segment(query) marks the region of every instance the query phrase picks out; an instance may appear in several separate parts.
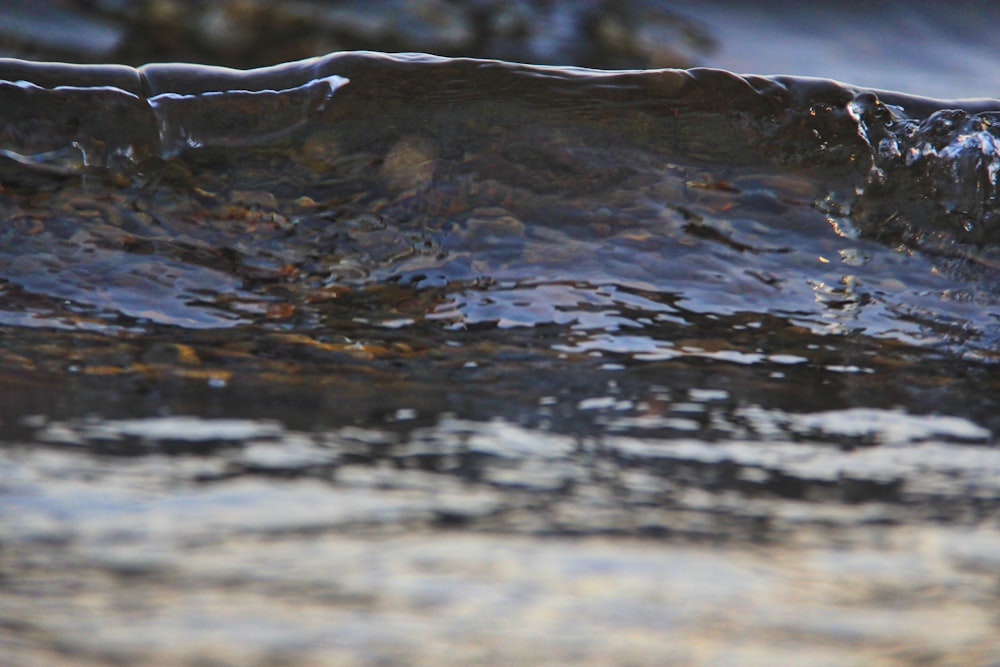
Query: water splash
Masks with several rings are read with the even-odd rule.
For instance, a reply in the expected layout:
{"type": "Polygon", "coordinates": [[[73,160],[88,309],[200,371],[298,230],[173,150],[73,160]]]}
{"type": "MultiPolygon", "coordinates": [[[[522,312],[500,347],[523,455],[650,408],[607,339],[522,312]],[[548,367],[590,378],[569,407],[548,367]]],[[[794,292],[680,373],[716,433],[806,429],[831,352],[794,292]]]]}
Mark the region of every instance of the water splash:
{"type": "Polygon", "coordinates": [[[881,219],[880,226],[870,231],[882,238],[896,238],[926,247],[940,246],[941,236],[982,247],[997,244],[1000,238],[1000,130],[997,126],[1000,115],[996,112],[972,112],[960,109],[941,109],[924,118],[883,120],[880,128],[866,128],[875,148],[875,175],[865,189],[860,202],[868,218],[881,219]]]}

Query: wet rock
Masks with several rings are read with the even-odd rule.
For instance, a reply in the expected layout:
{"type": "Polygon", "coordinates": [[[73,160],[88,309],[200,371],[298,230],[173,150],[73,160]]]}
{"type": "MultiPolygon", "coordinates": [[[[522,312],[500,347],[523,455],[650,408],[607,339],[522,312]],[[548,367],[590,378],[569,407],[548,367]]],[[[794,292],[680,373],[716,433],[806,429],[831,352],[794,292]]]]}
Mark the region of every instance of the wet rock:
{"type": "Polygon", "coordinates": [[[431,138],[414,135],[409,135],[396,142],[385,157],[380,170],[381,175],[391,190],[404,191],[421,187],[427,185],[435,174],[435,159],[439,154],[439,147],[431,138]]]}

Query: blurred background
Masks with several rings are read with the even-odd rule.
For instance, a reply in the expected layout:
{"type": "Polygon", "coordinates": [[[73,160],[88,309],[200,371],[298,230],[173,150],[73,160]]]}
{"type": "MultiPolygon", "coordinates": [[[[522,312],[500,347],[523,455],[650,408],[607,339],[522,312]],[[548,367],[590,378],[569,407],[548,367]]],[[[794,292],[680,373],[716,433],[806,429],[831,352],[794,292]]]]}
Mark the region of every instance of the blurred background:
{"type": "Polygon", "coordinates": [[[380,0],[6,0],[0,4],[0,55],[40,60],[141,64],[149,62],[182,61],[238,67],[257,67],[341,50],[416,51],[443,55],[502,59],[529,63],[608,68],[712,66],[748,73],[831,77],[861,86],[897,90],[933,97],[1000,97],[1000,43],[993,30],[1000,21],[1000,3],[975,0],[948,3],[846,0],[838,3],[752,2],[745,0],[712,0],[694,3],[663,0],[380,0]]]}

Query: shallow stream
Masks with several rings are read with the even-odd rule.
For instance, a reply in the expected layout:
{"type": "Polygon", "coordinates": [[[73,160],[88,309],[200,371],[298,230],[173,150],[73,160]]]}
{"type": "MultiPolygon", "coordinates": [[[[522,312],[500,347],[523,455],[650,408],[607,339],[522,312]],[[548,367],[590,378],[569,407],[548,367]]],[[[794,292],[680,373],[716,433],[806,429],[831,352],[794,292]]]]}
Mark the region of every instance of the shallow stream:
{"type": "Polygon", "coordinates": [[[994,664],[1000,653],[1000,455],[996,448],[1000,422],[1000,101],[948,102],[800,77],[739,76],[719,69],[606,71],[354,51],[247,72],[192,66],[90,67],[0,61],[0,649],[8,665],[607,664],[994,664]]]}

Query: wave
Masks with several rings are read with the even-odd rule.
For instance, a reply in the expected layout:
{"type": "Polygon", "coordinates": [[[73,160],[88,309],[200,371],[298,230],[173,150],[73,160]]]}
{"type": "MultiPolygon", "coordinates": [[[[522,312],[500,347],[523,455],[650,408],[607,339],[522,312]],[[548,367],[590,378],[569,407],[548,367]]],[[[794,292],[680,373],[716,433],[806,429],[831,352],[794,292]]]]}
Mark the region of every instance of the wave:
{"type": "MultiPolygon", "coordinates": [[[[830,80],[736,75],[719,69],[604,71],[404,54],[350,52],[250,71],[188,65],[76,66],[0,60],[0,178],[5,184],[5,218],[17,220],[0,246],[0,276],[28,291],[136,318],[183,326],[230,326],[254,320],[279,298],[294,300],[319,323],[316,291],[392,284],[439,290],[418,320],[452,326],[568,324],[591,331],[643,324],[639,311],[683,319],[686,312],[775,314],[823,331],[863,331],[869,335],[939,340],[941,330],[991,349],[997,340],[998,192],[1000,185],[1000,101],[942,101],[858,88],[830,80]],[[133,261],[160,261],[142,280],[158,296],[152,304],[136,296],[133,261]],[[82,214],[73,192],[115,201],[82,214]],[[33,270],[28,250],[48,259],[45,271],[33,270]],[[94,249],[90,256],[64,243],[73,236],[94,249]],[[24,221],[34,218],[46,232],[30,232],[24,221]],[[58,224],[41,210],[62,211],[58,224]]],[[[603,344],[597,336],[560,343],[561,349],[585,351],[603,344]]]]}
{"type": "Polygon", "coordinates": [[[401,91],[420,88],[426,103],[443,105],[515,95],[540,105],[594,107],[619,104],[624,116],[639,109],[652,115],[711,114],[721,116],[712,129],[734,131],[754,150],[780,162],[815,163],[867,173],[859,187],[866,216],[887,221],[866,231],[874,235],[919,239],[926,231],[910,210],[918,200],[920,213],[962,240],[983,243],[996,242],[1000,143],[1000,100],[943,101],[860,89],[827,80],[781,77],[745,77],[718,70],[597,71],[403,54],[345,53],[255,70],[176,64],[157,64],[140,67],[48,64],[8,59],[0,60],[0,97],[3,101],[1,155],[28,166],[58,172],[139,162],[152,155],[170,159],[191,148],[259,145],[278,139],[311,122],[323,123],[321,115],[334,93],[353,78],[376,80],[387,103],[401,91]],[[448,70],[446,87],[434,89],[443,69],[448,70]],[[420,72],[438,70],[425,87],[420,72]],[[899,204],[899,211],[886,212],[890,200],[899,204]]]}

